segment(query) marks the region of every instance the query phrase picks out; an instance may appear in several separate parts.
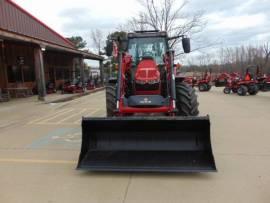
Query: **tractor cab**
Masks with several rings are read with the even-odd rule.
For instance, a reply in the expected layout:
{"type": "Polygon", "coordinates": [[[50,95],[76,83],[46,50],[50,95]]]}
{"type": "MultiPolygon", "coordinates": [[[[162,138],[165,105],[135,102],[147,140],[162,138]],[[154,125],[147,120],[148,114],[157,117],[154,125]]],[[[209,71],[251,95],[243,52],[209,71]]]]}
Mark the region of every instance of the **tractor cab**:
{"type": "Polygon", "coordinates": [[[168,44],[166,39],[166,35],[154,33],[155,35],[151,38],[148,36],[140,34],[141,35],[136,34],[128,34],[128,43],[127,54],[131,55],[132,62],[131,67],[131,75],[132,79],[130,79],[134,82],[133,89],[133,93],[136,95],[141,95],[148,94],[146,95],[157,94],[161,95],[161,69],[165,67],[164,62],[164,57],[168,49],[168,44]]]}
{"type": "Polygon", "coordinates": [[[153,60],[158,64],[164,64],[163,57],[168,49],[168,45],[166,40],[166,36],[158,36],[151,38],[142,35],[142,37],[131,35],[128,40],[128,48],[127,52],[132,56],[133,61],[132,65],[135,66],[139,64],[142,60],[149,59],[153,60]]]}

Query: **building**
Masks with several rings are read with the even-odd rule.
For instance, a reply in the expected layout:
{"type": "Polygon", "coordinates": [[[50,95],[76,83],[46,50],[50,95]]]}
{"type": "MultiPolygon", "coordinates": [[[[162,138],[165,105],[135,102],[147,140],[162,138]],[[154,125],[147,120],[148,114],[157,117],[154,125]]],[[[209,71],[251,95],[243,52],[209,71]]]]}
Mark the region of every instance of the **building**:
{"type": "Polygon", "coordinates": [[[57,88],[62,85],[65,80],[74,78],[76,74],[76,70],[78,70],[82,80],[84,79],[83,60],[84,59],[98,60],[102,71],[102,65],[103,57],[90,53],[77,50],[73,44],[69,41],[22,8],[10,0],[0,0],[0,89],[14,89],[23,87],[31,89],[36,86],[38,87],[39,97],[40,99],[44,99],[46,92],[46,83],[49,81],[54,82],[57,88]]]}

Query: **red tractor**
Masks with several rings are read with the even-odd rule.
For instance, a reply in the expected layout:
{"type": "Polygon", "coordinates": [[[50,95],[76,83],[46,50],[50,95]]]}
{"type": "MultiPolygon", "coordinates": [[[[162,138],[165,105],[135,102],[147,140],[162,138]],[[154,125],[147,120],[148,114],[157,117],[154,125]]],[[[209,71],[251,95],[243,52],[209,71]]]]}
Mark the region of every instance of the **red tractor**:
{"type": "Polygon", "coordinates": [[[258,85],[260,90],[263,91],[270,91],[270,74],[269,76],[265,75],[262,76],[258,77],[257,76],[258,85]]]}
{"type": "MultiPolygon", "coordinates": [[[[184,77],[175,77],[174,51],[169,49],[169,41],[174,40],[181,37],[185,54],[190,52],[190,39],[184,36],[168,37],[166,32],[152,31],[140,31],[133,33],[129,33],[126,40],[117,39],[119,49],[114,48],[114,54],[118,59],[118,77],[111,79],[109,84],[106,88],[106,95],[107,117],[102,118],[98,117],[82,118],[82,140],[81,151],[77,168],[94,171],[117,171],[180,172],[196,172],[217,171],[211,147],[209,117],[199,117],[197,97],[193,88],[184,82],[184,77]]],[[[107,41],[107,56],[112,54],[113,42],[107,41]]]]}
{"type": "Polygon", "coordinates": [[[228,82],[223,91],[224,91],[225,94],[230,94],[231,92],[236,93],[240,96],[244,96],[248,93],[251,95],[255,95],[257,94],[259,90],[258,83],[256,80],[253,80],[251,74],[250,74],[248,69],[247,69],[245,77],[243,79],[236,77],[228,80],[228,82]]]}
{"type": "Polygon", "coordinates": [[[262,74],[262,72],[259,66],[257,66],[256,75],[256,79],[258,82],[259,89],[262,91],[270,91],[270,74],[268,77],[266,74],[262,74]]]}
{"type": "Polygon", "coordinates": [[[189,77],[185,77],[184,82],[192,86],[193,87],[197,85],[197,78],[193,76],[187,76],[189,77]]]}
{"type": "Polygon", "coordinates": [[[205,71],[204,75],[202,79],[198,80],[196,85],[198,86],[199,91],[203,92],[208,91],[210,91],[212,85],[211,84],[211,71],[207,72],[209,71],[205,71]]]}
{"type": "Polygon", "coordinates": [[[193,87],[198,87],[199,91],[204,92],[204,91],[208,91],[210,90],[212,85],[211,84],[211,73],[207,71],[206,71],[202,77],[201,79],[197,79],[197,77],[193,77],[191,76],[185,77],[184,82],[188,84],[193,87]]]}

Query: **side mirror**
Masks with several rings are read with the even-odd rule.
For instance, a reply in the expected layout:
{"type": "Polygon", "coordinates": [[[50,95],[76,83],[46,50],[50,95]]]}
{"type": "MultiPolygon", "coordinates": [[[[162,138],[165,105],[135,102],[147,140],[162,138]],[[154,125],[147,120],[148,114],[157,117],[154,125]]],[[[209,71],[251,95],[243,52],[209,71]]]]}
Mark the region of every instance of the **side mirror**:
{"type": "Polygon", "coordinates": [[[190,38],[188,38],[184,37],[183,39],[182,37],[182,44],[184,52],[185,53],[190,53],[191,49],[190,42],[190,38]]]}
{"type": "Polygon", "coordinates": [[[105,51],[107,56],[110,57],[108,56],[112,56],[113,48],[113,41],[111,40],[107,40],[106,43],[105,51]]]}

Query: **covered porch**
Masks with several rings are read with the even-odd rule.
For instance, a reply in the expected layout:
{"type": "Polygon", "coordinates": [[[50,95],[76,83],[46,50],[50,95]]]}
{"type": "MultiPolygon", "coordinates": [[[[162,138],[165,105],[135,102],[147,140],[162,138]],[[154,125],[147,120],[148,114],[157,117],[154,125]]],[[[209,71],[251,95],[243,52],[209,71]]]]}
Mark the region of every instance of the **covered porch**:
{"type": "Polygon", "coordinates": [[[39,100],[45,100],[49,83],[53,83],[56,89],[61,89],[65,81],[72,81],[76,78],[79,78],[83,84],[89,77],[87,69],[87,65],[86,67],[83,59],[87,59],[99,61],[101,83],[103,83],[103,57],[90,53],[74,49],[64,47],[54,44],[7,32],[0,30],[0,87],[2,95],[6,94],[10,97],[25,97],[30,96],[36,93],[38,96],[39,100]]]}

